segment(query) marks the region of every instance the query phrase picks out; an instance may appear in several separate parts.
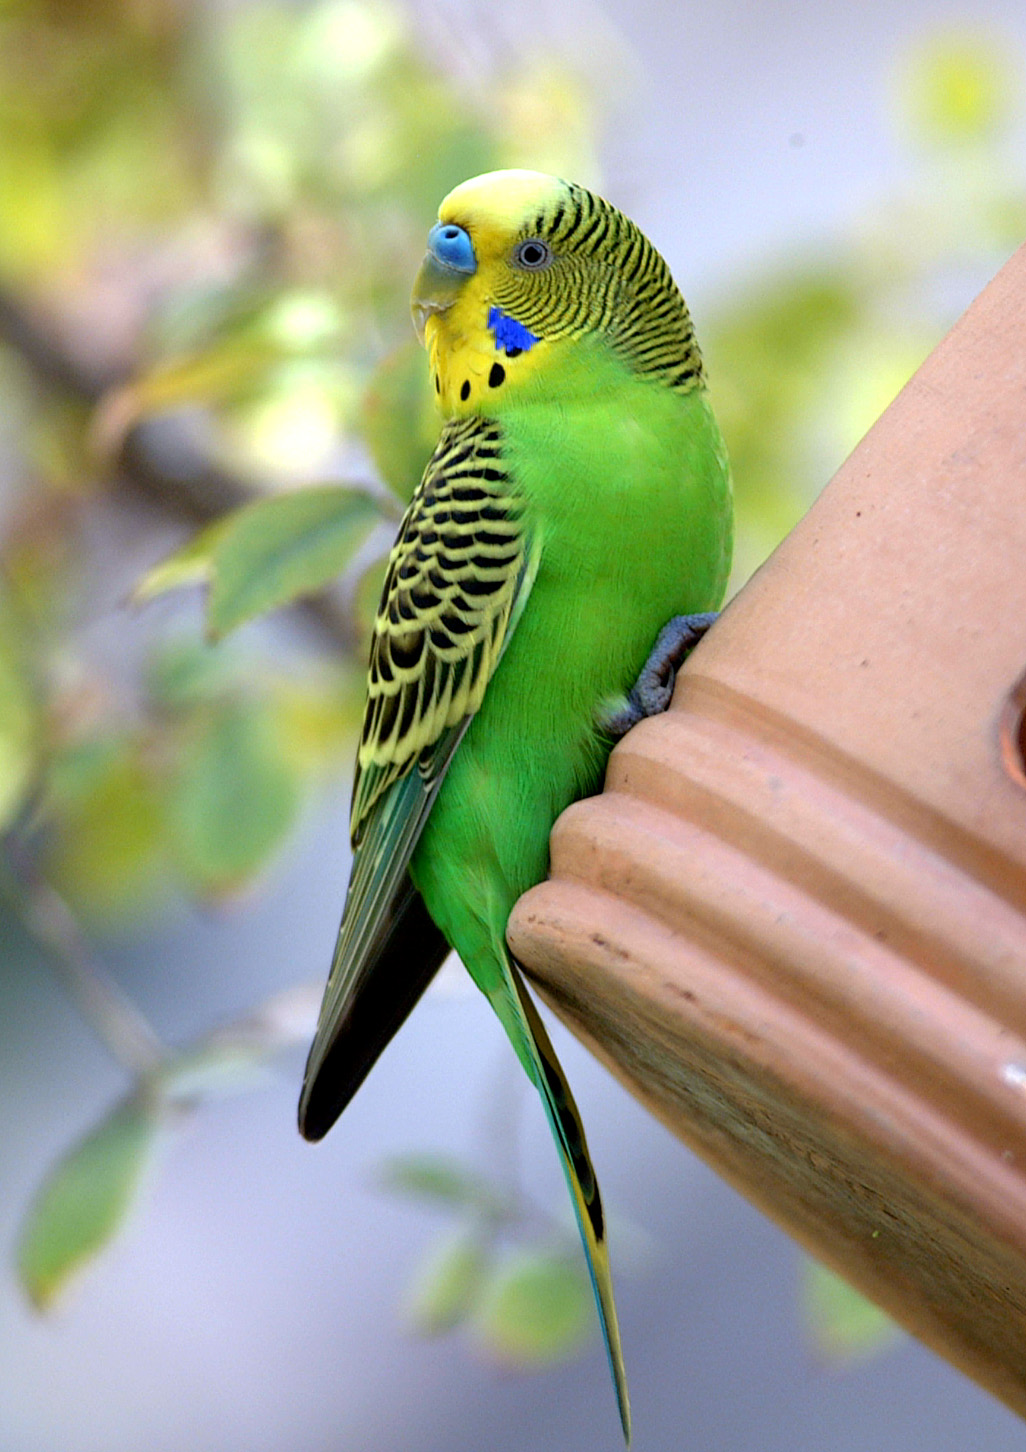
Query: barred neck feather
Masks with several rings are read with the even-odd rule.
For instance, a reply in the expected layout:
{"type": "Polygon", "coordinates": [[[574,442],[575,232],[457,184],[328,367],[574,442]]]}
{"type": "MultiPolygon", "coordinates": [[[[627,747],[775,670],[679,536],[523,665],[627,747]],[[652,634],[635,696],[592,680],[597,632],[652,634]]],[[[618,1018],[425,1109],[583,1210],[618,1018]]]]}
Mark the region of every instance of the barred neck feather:
{"type": "Polygon", "coordinates": [[[603,199],[574,183],[562,182],[562,194],[553,205],[537,210],[520,230],[520,238],[542,236],[552,248],[561,264],[531,280],[550,278],[559,285],[529,290],[515,287],[518,277],[499,277],[495,301],[532,331],[546,338],[575,337],[587,332],[602,332],[631,370],[685,393],[704,383],[704,370],[690,315],[665,261],[640,229],[626,216],[603,199]]]}

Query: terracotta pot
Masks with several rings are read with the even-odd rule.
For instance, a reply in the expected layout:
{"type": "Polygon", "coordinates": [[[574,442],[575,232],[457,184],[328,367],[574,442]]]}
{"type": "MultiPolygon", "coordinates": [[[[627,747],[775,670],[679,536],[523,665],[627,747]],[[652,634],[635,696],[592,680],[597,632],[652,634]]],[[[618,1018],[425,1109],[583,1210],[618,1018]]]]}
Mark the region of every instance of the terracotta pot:
{"type": "Polygon", "coordinates": [[[511,944],[556,1008],[645,1104],[752,1200],[934,1348],[1026,1416],[1026,783],[1023,717],[1026,698],[1026,247],[982,294],[851,456],[805,519],[734,602],[682,671],[671,711],[634,729],[612,755],[604,796],[571,807],[552,833],[552,878],[521,899],[508,926],[511,944]]]}

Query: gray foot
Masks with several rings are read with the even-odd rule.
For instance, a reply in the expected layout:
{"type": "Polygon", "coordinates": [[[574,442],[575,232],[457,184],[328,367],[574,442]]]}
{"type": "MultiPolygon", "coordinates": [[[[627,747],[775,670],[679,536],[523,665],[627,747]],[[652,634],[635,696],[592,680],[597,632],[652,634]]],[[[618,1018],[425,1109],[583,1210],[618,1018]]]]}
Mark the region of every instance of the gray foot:
{"type": "Polygon", "coordinates": [[[641,720],[665,711],[671,699],[675,682],[676,671],[718,617],[718,612],[676,616],[664,626],[636,682],[627,694],[625,707],[606,718],[603,726],[617,741],[641,720]]]}

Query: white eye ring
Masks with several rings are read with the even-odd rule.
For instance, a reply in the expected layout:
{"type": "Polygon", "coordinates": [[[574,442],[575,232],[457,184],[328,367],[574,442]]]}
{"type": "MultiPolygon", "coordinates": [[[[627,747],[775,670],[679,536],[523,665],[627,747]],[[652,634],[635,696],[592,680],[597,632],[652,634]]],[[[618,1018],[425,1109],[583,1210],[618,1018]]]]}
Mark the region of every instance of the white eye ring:
{"type": "Polygon", "coordinates": [[[513,260],[516,265],[526,270],[533,271],[543,270],[553,261],[553,252],[546,242],[538,238],[530,238],[517,244],[513,254],[513,260]]]}

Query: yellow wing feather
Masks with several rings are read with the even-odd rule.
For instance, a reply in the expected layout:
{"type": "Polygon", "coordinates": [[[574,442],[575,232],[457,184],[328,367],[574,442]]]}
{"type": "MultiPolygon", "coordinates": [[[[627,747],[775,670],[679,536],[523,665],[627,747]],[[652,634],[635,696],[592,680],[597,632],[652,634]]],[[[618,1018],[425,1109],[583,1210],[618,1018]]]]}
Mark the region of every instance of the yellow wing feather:
{"type": "Polygon", "coordinates": [[[506,641],[529,561],[521,507],[503,463],[500,425],[474,416],[448,422],[407,512],[389,560],[371,648],[367,698],[353,796],[351,831],[354,846],[360,841],[370,813],[387,789],[425,756],[443,735],[479,710],[486,687],[506,641]]]}

